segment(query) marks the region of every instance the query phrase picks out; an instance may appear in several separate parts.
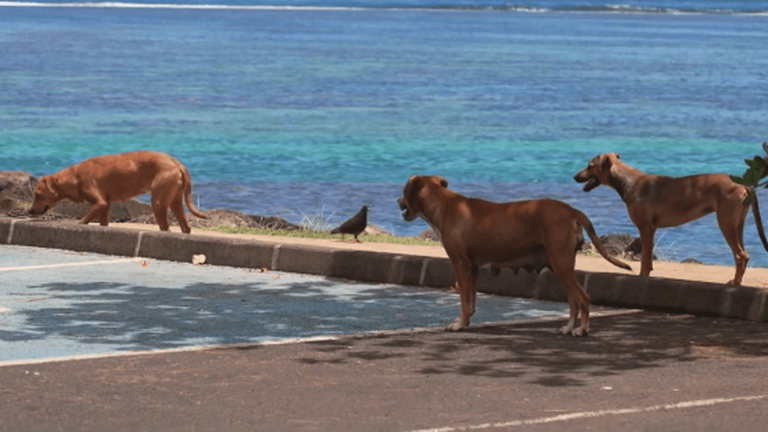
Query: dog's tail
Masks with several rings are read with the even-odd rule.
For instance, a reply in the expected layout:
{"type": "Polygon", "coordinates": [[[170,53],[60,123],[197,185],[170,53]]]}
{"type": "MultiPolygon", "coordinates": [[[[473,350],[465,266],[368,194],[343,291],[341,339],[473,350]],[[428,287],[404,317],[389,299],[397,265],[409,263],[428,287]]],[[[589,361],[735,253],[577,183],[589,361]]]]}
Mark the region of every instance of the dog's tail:
{"type": "Polygon", "coordinates": [[[615,266],[628,270],[632,270],[630,266],[624,262],[610,255],[607,251],[597,235],[591,222],[585,214],[574,208],[574,212],[576,216],[576,220],[583,228],[587,233],[593,244],[602,257],[615,266]]]}
{"type": "Polygon", "coordinates": [[[191,195],[191,178],[187,170],[183,165],[179,163],[180,168],[182,172],[184,192],[183,192],[187,207],[192,214],[200,218],[207,219],[207,216],[203,213],[197,210],[193,205],[191,195]]]}
{"type": "Polygon", "coordinates": [[[761,217],[758,202],[756,190],[752,190],[751,193],[755,194],[751,205],[753,212],[754,217],[757,231],[763,245],[766,251],[768,251],[768,241],[765,235],[761,217]]]}

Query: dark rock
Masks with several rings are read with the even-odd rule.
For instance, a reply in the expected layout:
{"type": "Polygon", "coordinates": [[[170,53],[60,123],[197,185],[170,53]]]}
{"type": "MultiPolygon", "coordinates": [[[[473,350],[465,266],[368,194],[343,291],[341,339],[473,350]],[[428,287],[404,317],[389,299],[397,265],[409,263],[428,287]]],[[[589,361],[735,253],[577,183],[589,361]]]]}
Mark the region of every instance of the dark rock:
{"type": "Polygon", "coordinates": [[[301,226],[288,222],[280,217],[272,216],[268,217],[255,215],[250,215],[247,217],[251,218],[252,222],[255,227],[270,229],[289,231],[302,230],[301,226]]]}
{"type": "Polygon", "coordinates": [[[6,213],[10,211],[15,207],[16,203],[16,201],[8,198],[0,198],[0,213],[6,213]]]}
{"type": "MultiPolygon", "coordinates": [[[[110,222],[129,222],[147,215],[152,215],[151,207],[147,204],[134,199],[126,201],[112,203],[110,211],[110,222]]],[[[67,200],[62,200],[53,207],[49,212],[54,219],[80,219],[85,216],[92,206],[90,203],[85,202],[81,203],[77,203],[67,200]]],[[[93,220],[97,221],[98,217],[93,220]]]]}
{"type": "Polygon", "coordinates": [[[599,237],[601,242],[611,256],[623,256],[629,246],[631,245],[635,238],[634,236],[627,234],[607,234],[599,237]]]}
{"type": "Polygon", "coordinates": [[[440,238],[439,235],[435,232],[433,228],[430,227],[426,229],[421,233],[417,235],[417,238],[424,240],[428,240],[440,242],[440,238]]]}
{"type": "MultiPolygon", "coordinates": [[[[639,237],[635,237],[628,234],[609,234],[599,237],[604,246],[610,255],[637,261],[641,260],[642,250],[642,245],[639,237]]],[[[582,246],[581,251],[585,251],[594,250],[594,244],[587,242],[582,246]]],[[[657,260],[655,254],[652,259],[657,260]]]]}
{"type": "Polygon", "coordinates": [[[629,245],[625,250],[625,252],[637,255],[640,255],[642,251],[642,245],[641,241],[639,237],[636,237],[629,245]]]}
{"type": "Polygon", "coordinates": [[[33,189],[37,181],[33,175],[27,172],[19,171],[0,171],[0,191],[10,188],[24,188],[33,189]]]}
{"type": "Polygon", "coordinates": [[[364,232],[364,234],[385,235],[392,236],[393,234],[387,231],[379,226],[372,224],[369,223],[366,228],[364,232]]]}
{"type": "MultiPolygon", "coordinates": [[[[253,215],[248,215],[237,211],[218,209],[203,211],[209,219],[204,219],[198,218],[191,214],[187,214],[188,221],[191,227],[203,227],[220,226],[239,227],[258,228],[291,231],[300,230],[303,228],[298,225],[290,223],[279,217],[268,217],[253,215]]],[[[135,223],[156,224],[154,213],[150,212],[135,218],[129,221],[135,223]]],[[[169,223],[174,224],[176,220],[170,212],[169,215],[169,223]]]]}

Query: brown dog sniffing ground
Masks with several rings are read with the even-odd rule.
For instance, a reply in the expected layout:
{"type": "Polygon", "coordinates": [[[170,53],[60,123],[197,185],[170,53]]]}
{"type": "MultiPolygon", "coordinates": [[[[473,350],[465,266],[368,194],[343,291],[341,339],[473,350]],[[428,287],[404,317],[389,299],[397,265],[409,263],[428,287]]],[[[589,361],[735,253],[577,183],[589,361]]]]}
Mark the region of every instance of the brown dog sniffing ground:
{"type": "MultiPolygon", "coordinates": [[[[736,270],[734,277],[728,284],[741,285],[749,258],[743,244],[744,221],[749,207],[742,204],[749,193],[748,187],[733,182],[728,175],[715,173],[694,175],[683,177],[672,177],[648,174],[624,164],[616,153],[605,153],[594,157],[585,168],[574,176],[575,182],[586,183],[583,189],[586,193],[601,185],[606,185],[615,189],[626,205],[629,217],[639,230],[642,248],[640,275],[647,276],[652,272],[652,256],[655,232],[659,228],[678,226],[715,212],[719,227],[734,256],[736,270]]],[[[759,233],[764,239],[757,200],[751,204],[759,233]]]]}
{"type": "Polygon", "coordinates": [[[448,183],[444,178],[436,176],[413,176],[408,179],[398,203],[406,222],[421,217],[438,233],[453,267],[461,300],[461,314],[445,329],[455,331],[468,325],[475,310],[479,267],[488,263],[497,269],[501,267],[550,267],[567,292],[570,308],[570,317],[567,325],[560,329],[561,333],[584,337],[588,332],[590,298],[580,285],[575,274],[575,258],[577,246],[583,241],[582,228],[587,231],[597,250],[606,260],[619,267],[632,270],[627,264],[608,255],[586,215],[563,202],[547,199],[500,203],[465,197],[448,189],[448,183]],[[575,328],[580,315],[580,326],[575,328]]]}
{"type": "Polygon", "coordinates": [[[85,225],[98,216],[101,226],[108,226],[111,202],[124,201],[147,192],[151,193],[151,206],[160,230],[169,231],[167,213],[170,208],[184,233],[190,233],[191,229],[184,214],[184,200],[192,215],[206,219],[206,215],[195,209],[191,200],[191,179],[185,167],[177,160],[168,154],[150,151],[136,151],[121,154],[99,156],[91,158],[50,175],[41,177],[36,185],[34,200],[29,211],[32,215],[43,214],[60,200],[67,199],[77,202],[89,202],[93,206],[80,222],[85,225]]]}

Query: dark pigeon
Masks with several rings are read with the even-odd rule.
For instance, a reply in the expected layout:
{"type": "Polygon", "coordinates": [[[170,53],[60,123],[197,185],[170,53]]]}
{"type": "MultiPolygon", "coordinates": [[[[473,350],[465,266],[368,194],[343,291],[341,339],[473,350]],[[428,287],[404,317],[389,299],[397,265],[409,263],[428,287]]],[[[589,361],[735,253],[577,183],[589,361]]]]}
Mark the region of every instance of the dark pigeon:
{"type": "Polygon", "coordinates": [[[355,236],[355,241],[360,242],[358,236],[364,231],[367,226],[367,217],[368,207],[367,205],[363,205],[360,211],[354,216],[336,228],[330,231],[331,234],[342,234],[342,242],[344,239],[344,234],[351,234],[355,236]]]}

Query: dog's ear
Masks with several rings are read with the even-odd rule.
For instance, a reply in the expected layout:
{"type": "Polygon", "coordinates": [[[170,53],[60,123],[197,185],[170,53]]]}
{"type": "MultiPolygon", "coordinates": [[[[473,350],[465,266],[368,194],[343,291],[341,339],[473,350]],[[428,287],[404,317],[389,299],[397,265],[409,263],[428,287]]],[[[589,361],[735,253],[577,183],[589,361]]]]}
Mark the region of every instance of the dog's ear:
{"type": "Polygon", "coordinates": [[[410,194],[414,186],[413,185],[415,181],[417,178],[417,176],[413,175],[408,178],[408,179],[404,187],[403,188],[403,197],[409,197],[410,194]]]}
{"type": "Polygon", "coordinates": [[[51,177],[45,176],[40,178],[39,182],[41,183],[43,188],[49,193],[53,195],[57,194],[56,193],[54,189],[53,179],[51,177]]]}
{"type": "Polygon", "coordinates": [[[602,154],[598,163],[600,170],[606,171],[610,169],[611,165],[611,160],[610,155],[612,154],[602,154]]]}

